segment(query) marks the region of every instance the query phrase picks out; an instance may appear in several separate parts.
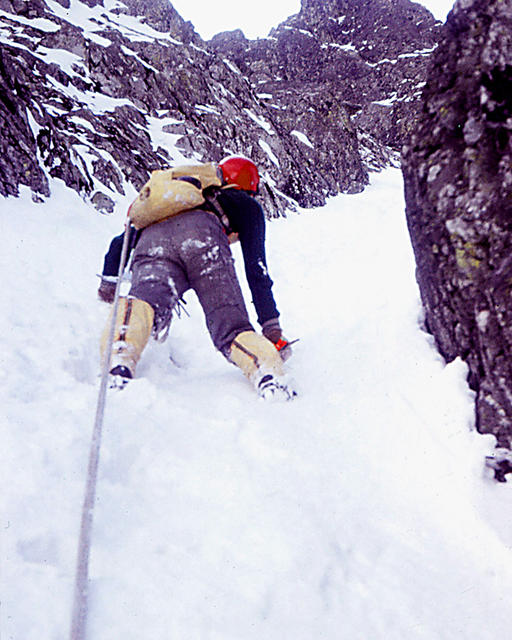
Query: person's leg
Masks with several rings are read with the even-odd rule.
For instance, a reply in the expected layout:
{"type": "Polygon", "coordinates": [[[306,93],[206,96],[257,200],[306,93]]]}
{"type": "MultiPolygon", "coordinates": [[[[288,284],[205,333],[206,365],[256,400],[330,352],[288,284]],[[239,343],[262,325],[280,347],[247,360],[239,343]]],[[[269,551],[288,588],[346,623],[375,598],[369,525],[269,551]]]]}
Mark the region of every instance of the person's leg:
{"type": "Polygon", "coordinates": [[[180,256],[185,267],[191,288],[196,292],[204,313],[208,330],[216,348],[229,359],[231,345],[235,337],[244,331],[253,331],[235,270],[234,263],[227,237],[218,221],[212,214],[200,211],[196,211],[184,214],[183,226],[187,228],[187,236],[194,239],[181,243],[180,256]]]}
{"type": "Polygon", "coordinates": [[[170,322],[173,310],[185,291],[190,287],[184,267],[179,257],[179,250],[173,237],[177,222],[176,217],[153,225],[144,230],[135,250],[132,266],[132,284],[130,290],[130,295],[147,302],[154,309],[154,333],[157,334],[167,327],[170,322]]]}
{"type": "MultiPolygon", "coordinates": [[[[137,364],[151,334],[153,324],[154,314],[152,307],[142,300],[129,296],[120,298],[116,320],[114,338],[109,367],[109,371],[125,378],[132,378],[137,364]]],[[[106,350],[111,323],[111,316],[103,333],[100,345],[102,360],[106,357],[106,350]]]]}
{"type": "MultiPolygon", "coordinates": [[[[162,223],[148,228],[143,233],[136,248],[132,265],[132,284],[129,295],[120,299],[116,323],[110,368],[111,373],[130,378],[134,376],[136,366],[152,332],[160,332],[169,322],[175,305],[188,287],[188,282],[181,264],[174,259],[176,253],[168,239],[168,226],[162,223]]],[[[109,330],[105,330],[101,345],[103,358],[109,330]]]]}
{"type": "MultiPolygon", "coordinates": [[[[284,376],[282,360],[275,346],[265,337],[256,333],[250,323],[242,293],[237,277],[228,241],[218,222],[208,214],[194,212],[196,217],[189,220],[191,234],[197,240],[193,243],[185,244],[182,257],[186,264],[187,274],[191,287],[195,290],[204,311],[208,329],[214,344],[230,362],[236,364],[262,394],[264,387],[270,396],[286,388],[284,382],[278,383],[284,376]]],[[[288,398],[293,397],[294,393],[290,390],[284,394],[288,398]]]]}

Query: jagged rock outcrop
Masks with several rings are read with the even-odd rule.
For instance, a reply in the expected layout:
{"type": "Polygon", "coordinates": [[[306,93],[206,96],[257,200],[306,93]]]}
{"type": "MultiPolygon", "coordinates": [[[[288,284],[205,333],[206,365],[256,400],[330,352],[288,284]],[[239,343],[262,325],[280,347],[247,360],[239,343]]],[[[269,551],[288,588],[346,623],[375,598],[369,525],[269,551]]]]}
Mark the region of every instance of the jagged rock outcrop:
{"type": "Polygon", "coordinates": [[[338,166],[340,149],[355,145],[367,168],[378,169],[388,165],[393,158],[393,150],[399,150],[404,135],[413,125],[421,91],[425,81],[427,59],[436,46],[440,25],[422,5],[403,0],[302,0],[301,11],[272,30],[268,38],[254,41],[246,40],[241,31],[219,34],[212,39],[210,45],[235,63],[250,81],[255,91],[274,111],[274,117],[285,130],[301,133],[312,144],[303,146],[305,161],[317,165],[320,188],[330,195],[340,190],[328,168],[338,166]]]}
{"type": "Polygon", "coordinates": [[[482,432],[495,434],[499,446],[510,448],[512,444],[512,60],[512,0],[457,0],[444,28],[440,44],[433,57],[424,94],[424,104],[417,130],[404,149],[403,165],[408,222],[417,262],[417,276],[426,313],[426,323],[444,357],[449,361],[459,356],[469,364],[469,383],[476,393],[477,428],[482,432]]]}
{"type": "Polygon", "coordinates": [[[296,202],[304,206],[321,205],[329,194],[361,191],[368,181],[368,169],[382,167],[392,160],[392,151],[400,137],[400,108],[410,113],[418,87],[424,79],[426,55],[435,46],[437,27],[430,13],[408,0],[342,0],[336,1],[304,0],[300,13],[278,27],[269,38],[249,43],[240,33],[203,42],[190,23],[183,20],[167,0],[30,0],[0,0],[0,121],[3,133],[1,139],[0,195],[15,195],[20,184],[30,186],[36,199],[49,195],[48,177],[60,178],[104,211],[111,211],[118,196],[144,184],[151,170],[176,162],[219,159],[229,153],[246,153],[256,161],[264,177],[263,197],[268,211],[273,215],[296,202]]]}
{"type": "Polygon", "coordinates": [[[90,11],[72,12],[67,1],[41,0],[29,3],[12,0],[0,0],[2,35],[0,54],[1,114],[4,131],[10,132],[0,140],[3,159],[0,194],[15,194],[19,184],[26,184],[37,194],[48,195],[48,176],[60,178],[69,186],[89,197],[100,209],[111,210],[117,193],[125,193],[127,182],[138,188],[146,181],[150,171],[173,162],[218,159],[228,153],[243,152],[254,157],[272,183],[273,165],[266,150],[256,144],[260,139],[280,160],[282,168],[292,174],[298,172],[297,161],[287,150],[285,144],[265,128],[264,113],[253,113],[256,101],[246,80],[206,48],[189,23],[185,23],[166,1],[126,0],[123,4],[88,0],[90,11]]]}

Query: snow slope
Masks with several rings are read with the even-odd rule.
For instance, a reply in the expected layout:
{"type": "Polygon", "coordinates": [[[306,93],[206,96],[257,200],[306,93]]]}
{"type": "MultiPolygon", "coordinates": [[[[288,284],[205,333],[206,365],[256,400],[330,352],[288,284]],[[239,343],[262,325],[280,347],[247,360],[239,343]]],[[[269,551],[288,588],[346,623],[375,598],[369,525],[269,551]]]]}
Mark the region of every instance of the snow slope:
{"type": "MultiPolygon", "coordinates": [[[[376,176],[363,195],[334,197],[325,208],[273,221],[268,226],[268,259],[287,335],[301,338],[289,366],[301,395],[294,403],[267,404],[259,400],[241,374],[212,349],[195,296],[188,295],[188,316],[174,322],[168,343],[148,346],[135,379],[123,392],[109,396],[104,428],[91,563],[90,639],[98,640],[320,640],[425,640],[501,638],[510,621],[512,582],[512,493],[509,485],[495,484],[482,464],[495,442],[472,431],[472,400],[461,361],[445,366],[420,326],[420,308],[405,223],[400,171],[393,169],[376,176]]],[[[114,217],[101,216],[57,181],[50,201],[33,205],[28,194],[0,201],[4,314],[0,318],[1,460],[1,638],[7,640],[64,640],[68,635],[81,504],[98,386],[98,342],[109,308],[96,300],[97,274],[110,238],[121,230],[127,201],[120,202],[114,217]]]]}

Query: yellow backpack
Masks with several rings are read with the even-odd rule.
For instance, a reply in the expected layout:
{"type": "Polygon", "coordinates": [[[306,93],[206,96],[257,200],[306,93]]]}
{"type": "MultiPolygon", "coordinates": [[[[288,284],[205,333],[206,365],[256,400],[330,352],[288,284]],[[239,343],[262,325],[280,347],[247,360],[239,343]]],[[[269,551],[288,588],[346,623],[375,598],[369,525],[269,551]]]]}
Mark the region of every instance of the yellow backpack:
{"type": "Polygon", "coordinates": [[[135,201],[130,205],[129,216],[132,223],[137,229],[142,229],[150,225],[188,210],[198,207],[204,203],[203,189],[212,186],[220,187],[222,183],[220,172],[215,162],[195,165],[184,165],[170,169],[153,171],[149,181],[144,185],[135,201]]]}

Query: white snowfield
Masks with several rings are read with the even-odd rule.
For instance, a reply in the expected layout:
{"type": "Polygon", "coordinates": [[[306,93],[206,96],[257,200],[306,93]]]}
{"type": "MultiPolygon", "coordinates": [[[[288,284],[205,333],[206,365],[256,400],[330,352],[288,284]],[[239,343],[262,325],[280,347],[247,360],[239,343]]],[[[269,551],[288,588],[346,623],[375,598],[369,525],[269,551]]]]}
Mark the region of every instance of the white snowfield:
{"type": "MultiPolygon", "coordinates": [[[[287,336],[300,339],[288,367],[301,395],[295,402],[276,404],[261,402],[240,372],[212,349],[195,296],[187,295],[189,316],[174,321],[167,344],[152,343],[144,354],[135,381],[107,399],[93,535],[88,636],[91,640],[491,640],[506,636],[512,608],[512,489],[494,482],[482,463],[494,446],[494,439],[474,432],[472,398],[465,381],[466,367],[459,361],[445,366],[420,326],[421,313],[405,219],[400,171],[393,169],[372,177],[372,185],[361,195],[334,197],[325,208],[270,222],[267,227],[269,268],[287,336]]],[[[69,634],[77,542],[88,455],[99,383],[98,342],[109,308],[96,300],[97,278],[109,240],[122,229],[128,201],[120,201],[114,217],[100,215],[56,181],[49,201],[33,205],[29,195],[0,200],[2,249],[0,256],[3,284],[0,340],[1,472],[1,638],[7,640],[66,640],[69,634]]]]}

